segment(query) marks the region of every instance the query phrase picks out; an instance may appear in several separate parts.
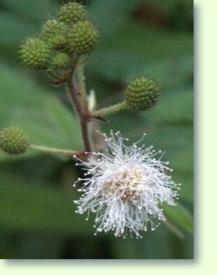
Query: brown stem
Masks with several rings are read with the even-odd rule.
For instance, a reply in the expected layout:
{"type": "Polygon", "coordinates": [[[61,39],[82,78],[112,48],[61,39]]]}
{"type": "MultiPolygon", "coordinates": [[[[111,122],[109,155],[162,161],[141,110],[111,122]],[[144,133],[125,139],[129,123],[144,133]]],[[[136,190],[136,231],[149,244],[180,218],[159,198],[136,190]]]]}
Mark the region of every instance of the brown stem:
{"type": "Polygon", "coordinates": [[[88,111],[87,96],[85,80],[84,71],[84,65],[81,64],[83,63],[78,63],[77,70],[77,75],[76,73],[77,79],[77,83],[79,84],[77,84],[79,88],[81,103],[85,111],[85,112],[89,112],[88,111]]]}
{"type": "Polygon", "coordinates": [[[80,95],[79,88],[77,84],[76,76],[75,71],[72,74],[72,79],[70,79],[67,81],[68,85],[69,93],[71,99],[73,103],[79,118],[80,122],[81,131],[84,145],[84,147],[87,152],[92,152],[90,139],[89,133],[88,124],[88,119],[87,119],[85,114],[85,110],[83,110],[80,99],[80,95]]]}

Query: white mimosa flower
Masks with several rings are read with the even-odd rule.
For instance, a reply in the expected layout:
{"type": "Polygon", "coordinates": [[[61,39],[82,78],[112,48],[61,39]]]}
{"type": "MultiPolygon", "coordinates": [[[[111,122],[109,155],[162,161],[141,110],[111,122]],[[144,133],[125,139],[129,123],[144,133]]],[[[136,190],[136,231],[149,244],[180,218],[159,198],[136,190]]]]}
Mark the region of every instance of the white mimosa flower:
{"type": "Polygon", "coordinates": [[[128,233],[132,236],[134,233],[137,237],[141,237],[141,231],[155,230],[160,221],[165,221],[165,216],[161,207],[163,203],[170,205],[174,205],[175,201],[178,197],[178,185],[174,183],[168,173],[172,171],[168,166],[169,163],[161,160],[161,151],[156,152],[152,147],[140,147],[137,142],[130,146],[123,144],[127,139],[122,138],[119,132],[115,133],[111,132],[109,136],[104,135],[108,147],[104,153],[95,153],[85,161],[81,161],[78,165],[81,165],[86,171],[84,178],[78,180],[81,185],[80,192],[82,192],[81,198],[75,202],[77,205],[77,213],[83,214],[87,211],[88,217],[90,212],[96,213],[95,224],[96,232],[113,232],[115,236],[121,236],[125,237],[128,233]]]}

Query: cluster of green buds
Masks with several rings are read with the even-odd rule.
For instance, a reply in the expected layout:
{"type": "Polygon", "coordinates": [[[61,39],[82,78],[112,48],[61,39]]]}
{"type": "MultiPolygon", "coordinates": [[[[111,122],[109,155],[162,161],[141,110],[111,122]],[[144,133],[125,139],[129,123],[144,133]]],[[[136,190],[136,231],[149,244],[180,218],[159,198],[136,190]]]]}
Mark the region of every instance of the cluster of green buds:
{"type": "Polygon", "coordinates": [[[20,52],[21,58],[25,66],[31,69],[44,70],[49,73],[50,76],[55,77],[66,74],[82,55],[88,55],[94,48],[98,39],[98,32],[95,26],[90,21],[88,18],[88,14],[84,6],[76,2],[69,2],[61,7],[56,18],[47,20],[42,27],[41,32],[37,37],[27,39],[21,47],[20,52]]]}
{"type": "MultiPolygon", "coordinates": [[[[89,98],[86,92],[86,88],[83,67],[88,55],[92,52],[97,43],[99,34],[97,29],[89,19],[86,8],[82,5],[74,1],[63,5],[59,10],[56,17],[48,20],[44,23],[38,36],[32,38],[28,38],[22,45],[20,51],[21,58],[23,63],[27,68],[44,71],[50,76],[55,83],[60,84],[65,83],[68,87],[68,93],[73,106],[80,120],[85,152],[91,152],[91,143],[89,139],[88,127],[88,123],[94,119],[105,120],[105,117],[123,110],[128,110],[143,111],[153,107],[157,103],[160,92],[160,87],[154,80],[144,76],[136,78],[127,84],[125,89],[123,101],[111,106],[96,110],[88,105],[89,98]]],[[[25,152],[28,148],[40,150],[52,153],[59,153],[69,156],[76,154],[76,152],[67,150],[47,147],[29,144],[22,129],[15,127],[0,129],[0,149],[9,154],[20,154],[25,152]]]]}

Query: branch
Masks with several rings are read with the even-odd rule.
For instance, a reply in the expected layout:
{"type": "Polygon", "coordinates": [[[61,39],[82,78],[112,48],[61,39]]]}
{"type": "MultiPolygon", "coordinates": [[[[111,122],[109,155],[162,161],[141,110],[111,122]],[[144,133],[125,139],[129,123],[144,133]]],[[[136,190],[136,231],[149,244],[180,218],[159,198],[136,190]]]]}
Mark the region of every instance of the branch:
{"type": "Polygon", "coordinates": [[[52,154],[56,154],[63,155],[67,157],[74,157],[74,156],[78,157],[87,156],[88,154],[87,152],[79,151],[74,151],[65,149],[61,149],[55,148],[44,146],[31,144],[30,147],[31,149],[40,151],[46,153],[52,154]]]}
{"type": "Polygon", "coordinates": [[[76,74],[78,86],[80,94],[80,100],[83,107],[86,113],[88,110],[87,95],[85,79],[84,70],[84,66],[80,61],[77,66],[77,70],[76,74]]]}
{"type": "Polygon", "coordinates": [[[67,82],[68,86],[68,90],[71,101],[72,101],[80,121],[80,125],[85,151],[90,152],[92,151],[91,146],[90,138],[89,133],[88,124],[88,120],[86,116],[86,108],[83,108],[81,103],[80,96],[80,91],[77,83],[76,76],[76,70],[74,70],[70,78],[67,82]]]}
{"type": "Polygon", "coordinates": [[[124,101],[119,103],[118,103],[114,105],[110,106],[94,111],[91,115],[91,117],[99,118],[103,118],[105,116],[113,114],[124,110],[128,108],[126,102],[124,101]]]}

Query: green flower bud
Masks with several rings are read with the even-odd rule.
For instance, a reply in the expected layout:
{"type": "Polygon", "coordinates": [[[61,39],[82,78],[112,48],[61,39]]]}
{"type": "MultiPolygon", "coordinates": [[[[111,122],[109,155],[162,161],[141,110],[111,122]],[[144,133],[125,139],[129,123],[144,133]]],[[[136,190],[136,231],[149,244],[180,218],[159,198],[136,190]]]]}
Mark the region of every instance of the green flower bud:
{"type": "Polygon", "coordinates": [[[9,154],[20,154],[24,153],[27,149],[29,145],[27,141],[26,136],[24,131],[18,127],[8,127],[10,128],[5,128],[0,131],[0,148],[5,152],[9,154]]]}
{"type": "Polygon", "coordinates": [[[51,20],[47,20],[43,26],[42,29],[42,36],[41,34],[42,39],[49,43],[50,44],[52,48],[59,48],[63,47],[66,43],[66,38],[67,28],[63,23],[53,19],[51,20]]]}
{"type": "Polygon", "coordinates": [[[160,91],[160,88],[158,84],[154,81],[148,78],[142,77],[137,79],[136,79],[129,84],[127,88],[125,93],[127,106],[131,108],[131,109],[140,110],[145,110],[154,106],[158,99],[160,91]]]}
{"type": "Polygon", "coordinates": [[[24,65],[32,69],[45,69],[46,67],[51,54],[51,52],[50,48],[47,43],[37,38],[32,38],[27,40],[26,40],[22,46],[20,51],[22,62],[23,60],[24,65]]]}
{"type": "Polygon", "coordinates": [[[87,21],[80,21],[75,24],[72,28],[68,34],[67,38],[67,42],[68,50],[73,53],[75,53],[79,55],[84,54],[89,52],[93,49],[97,42],[98,34],[98,32],[94,25],[90,23],[90,22],[86,20],[87,21]]]}
{"type": "Polygon", "coordinates": [[[81,20],[85,20],[87,17],[87,13],[85,7],[80,4],[75,2],[71,2],[66,4],[61,7],[59,13],[59,17],[60,21],[61,21],[67,24],[75,23],[81,20]]]}
{"type": "Polygon", "coordinates": [[[50,65],[51,69],[54,70],[63,70],[67,68],[71,63],[71,60],[69,56],[67,55],[69,54],[63,53],[59,53],[55,54],[51,60],[50,65]]]}

